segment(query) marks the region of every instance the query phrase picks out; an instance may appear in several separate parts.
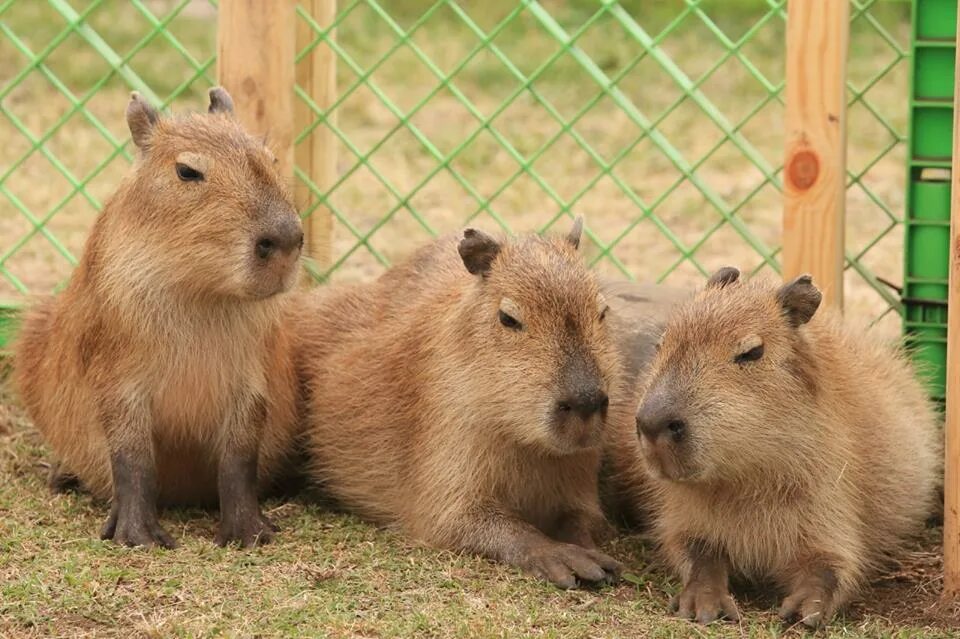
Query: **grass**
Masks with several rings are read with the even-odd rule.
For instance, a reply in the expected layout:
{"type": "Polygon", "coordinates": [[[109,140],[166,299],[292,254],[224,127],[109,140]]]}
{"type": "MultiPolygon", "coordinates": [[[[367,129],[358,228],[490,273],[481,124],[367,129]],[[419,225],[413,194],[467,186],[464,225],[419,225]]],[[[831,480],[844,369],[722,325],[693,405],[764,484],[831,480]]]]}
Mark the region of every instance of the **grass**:
{"type": "MultiPolygon", "coordinates": [[[[97,539],[96,533],[108,509],[83,494],[50,494],[45,485],[45,449],[6,391],[0,389],[0,637],[265,637],[298,636],[362,637],[772,637],[804,635],[800,630],[784,626],[771,614],[776,602],[754,592],[743,603],[744,620],[739,624],[716,623],[706,628],[666,616],[663,611],[677,584],[661,574],[646,543],[637,536],[624,536],[608,545],[607,550],[627,563],[629,571],[623,584],[598,591],[563,591],[482,559],[413,546],[399,534],[374,528],[348,515],[329,512],[305,496],[291,501],[268,501],[266,511],[283,528],[273,545],[253,550],[221,549],[213,545],[217,514],[198,510],[167,511],[161,521],[182,545],[174,551],[125,549],[97,539]]],[[[957,618],[936,608],[940,569],[934,530],[898,572],[876,586],[846,618],[818,635],[836,637],[955,637],[957,618]]]]}

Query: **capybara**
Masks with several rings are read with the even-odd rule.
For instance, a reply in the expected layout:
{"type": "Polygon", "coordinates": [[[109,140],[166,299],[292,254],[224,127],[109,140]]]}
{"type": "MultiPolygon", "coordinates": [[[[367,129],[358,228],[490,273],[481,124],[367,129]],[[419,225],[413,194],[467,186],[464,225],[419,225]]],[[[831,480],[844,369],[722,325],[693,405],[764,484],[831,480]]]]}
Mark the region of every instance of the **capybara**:
{"type": "Polygon", "coordinates": [[[340,505],[375,522],[397,528],[425,544],[481,555],[514,565],[567,589],[583,582],[607,582],[618,577],[619,563],[595,549],[595,534],[606,529],[598,498],[598,469],[605,430],[618,421],[633,429],[632,393],[618,388],[619,362],[605,323],[607,304],[577,250],[582,226],[579,220],[566,238],[547,238],[534,235],[506,240],[472,229],[433,242],[371,284],[316,292],[300,311],[298,361],[302,362],[307,406],[306,436],[312,474],[324,492],[340,505]]]}
{"type": "Polygon", "coordinates": [[[854,329],[828,310],[816,314],[822,296],[807,275],[781,285],[758,279],[740,282],[738,269],[726,267],[711,277],[705,289],[673,312],[651,366],[636,419],[656,514],[654,529],[667,563],[682,577],[683,590],[671,605],[681,616],[707,623],[721,616],[738,619],[738,609],[727,587],[730,574],[774,584],[783,596],[780,615],[813,626],[826,622],[896,551],[904,539],[921,528],[933,505],[940,467],[939,417],[903,354],[864,331],[854,329]]]}
{"type": "Polygon", "coordinates": [[[268,481],[293,447],[296,385],[289,339],[280,327],[281,295],[296,283],[303,234],[300,222],[273,156],[262,141],[247,134],[233,114],[232,98],[221,87],[210,90],[209,113],[164,117],[133,92],[125,115],[139,153],[133,169],[107,203],[90,232],[81,260],[63,293],[27,311],[15,349],[15,379],[25,408],[57,458],[52,485],[65,485],[71,476],[95,496],[113,501],[101,536],[125,545],[176,545],[157,520],[157,504],[204,504],[219,501],[221,517],[217,541],[249,545],[270,540],[274,527],[260,512],[257,486],[268,481]],[[265,431],[265,412],[274,412],[265,431]]]}

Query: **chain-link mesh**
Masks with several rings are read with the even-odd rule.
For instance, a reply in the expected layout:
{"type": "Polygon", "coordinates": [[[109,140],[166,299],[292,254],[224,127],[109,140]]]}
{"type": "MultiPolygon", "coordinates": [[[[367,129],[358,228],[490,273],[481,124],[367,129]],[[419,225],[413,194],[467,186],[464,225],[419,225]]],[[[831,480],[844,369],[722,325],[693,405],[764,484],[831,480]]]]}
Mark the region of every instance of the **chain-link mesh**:
{"type": "MultiPolygon", "coordinates": [[[[300,169],[295,174],[334,215],[332,262],[315,268],[322,279],[369,279],[431,236],[470,224],[513,232],[566,226],[573,214],[587,217],[587,258],[607,274],[691,285],[720,265],[735,264],[752,271],[777,271],[781,222],[785,0],[672,0],[668,2],[593,0],[340,0],[333,25],[319,25],[301,6],[296,18],[310,25],[316,37],[297,53],[300,60],[316,47],[329,47],[337,58],[338,94],[329,109],[321,109],[301,87],[296,92],[316,116],[300,134],[298,144],[318,127],[329,127],[335,137],[338,168],[333,184],[316,184],[300,169]]],[[[214,80],[216,5],[204,0],[48,0],[0,0],[0,279],[0,300],[18,303],[29,293],[51,291],[68,276],[93,218],[126,169],[132,155],[122,115],[129,89],[136,88],[158,104],[195,109],[214,80]]],[[[909,2],[852,0],[849,78],[847,309],[899,330],[896,295],[879,280],[901,279],[904,138],[907,121],[909,2]]]]}

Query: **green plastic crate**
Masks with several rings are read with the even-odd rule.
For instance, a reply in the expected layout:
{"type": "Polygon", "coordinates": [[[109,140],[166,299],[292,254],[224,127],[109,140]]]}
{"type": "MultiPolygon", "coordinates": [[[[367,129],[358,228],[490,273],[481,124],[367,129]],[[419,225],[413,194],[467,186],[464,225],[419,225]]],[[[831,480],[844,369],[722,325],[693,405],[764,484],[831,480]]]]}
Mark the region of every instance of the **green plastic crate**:
{"type": "Polygon", "coordinates": [[[903,315],[905,333],[919,370],[935,399],[945,398],[947,302],[950,234],[950,173],[952,146],[954,79],[956,48],[957,0],[914,0],[913,21],[909,149],[907,161],[907,189],[905,221],[903,315]]]}

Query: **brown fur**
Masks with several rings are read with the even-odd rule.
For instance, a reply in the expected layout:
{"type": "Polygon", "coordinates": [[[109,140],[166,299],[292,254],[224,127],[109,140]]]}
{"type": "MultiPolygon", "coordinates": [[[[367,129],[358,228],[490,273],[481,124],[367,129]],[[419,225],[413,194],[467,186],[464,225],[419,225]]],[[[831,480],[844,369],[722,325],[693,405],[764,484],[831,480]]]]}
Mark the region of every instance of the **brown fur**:
{"type": "Polygon", "coordinates": [[[529,237],[503,243],[469,229],[461,241],[449,236],[428,246],[372,284],[318,292],[309,299],[298,322],[309,406],[307,428],[313,475],[321,487],[344,506],[378,523],[399,528],[427,544],[476,553],[519,566],[568,588],[578,579],[593,581],[613,578],[619,564],[593,550],[595,533],[604,525],[597,494],[599,448],[604,431],[616,422],[632,424],[632,411],[617,385],[619,365],[603,320],[605,304],[595,281],[576,253],[577,227],[567,240],[529,237]],[[557,408],[567,394],[597,384],[610,395],[610,407],[585,419],[557,408]],[[504,307],[519,315],[520,330],[503,325],[499,313],[504,307]]]}
{"type": "MultiPolygon", "coordinates": [[[[248,135],[230,112],[231,102],[223,89],[213,89],[210,113],[162,118],[135,93],[128,108],[128,123],[142,154],[94,224],[80,262],[64,292],[27,312],[15,350],[16,382],[26,409],[59,461],[60,474],[76,476],[95,497],[114,500],[113,526],[119,500],[114,474],[132,468],[136,477],[145,477],[146,496],[165,504],[209,504],[224,494],[225,455],[239,464],[234,470],[243,474],[243,459],[259,460],[259,476],[262,483],[274,476],[292,446],[295,381],[289,338],[279,325],[281,293],[291,288],[296,280],[299,245],[261,257],[254,247],[265,237],[294,243],[301,225],[271,155],[262,143],[248,135]],[[201,181],[185,181],[178,173],[183,162],[204,174],[201,181]],[[263,431],[263,413],[272,410],[271,429],[263,431]]],[[[145,502],[142,526],[132,521],[104,534],[122,543],[173,544],[148,512],[156,506],[145,502]]],[[[252,543],[251,531],[223,530],[220,539],[252,543]]]]}
{"type": "Polygon", "coordinates": [[[722,614],[736,619],[737,609],[727,590],[728,574],[735,573],[757,580],[770,579],[787,595],[780,613],[814,625],[828,620],[923,521],[932,508],[939,470],[937,415],[903,355],[823,309],[807,323],[819,303],[819,293],[806,278],[781,287],[765,281],[740,282],[720,273],[702,293],[679,309],[670,320],[646,382],[637,422],[642,437],[620,445],[645,460],[651,479],[638,481],[637,498],[652,498],[658,511],[654,526],[667,562],[682,576],[685,588],[674,604],[682,615],[708,622],[722,614]],[[764,350],[758,359],[743,354],[760,344],[764,350]],[[658,430],[655,424],[683,424],[658,430]]]}

